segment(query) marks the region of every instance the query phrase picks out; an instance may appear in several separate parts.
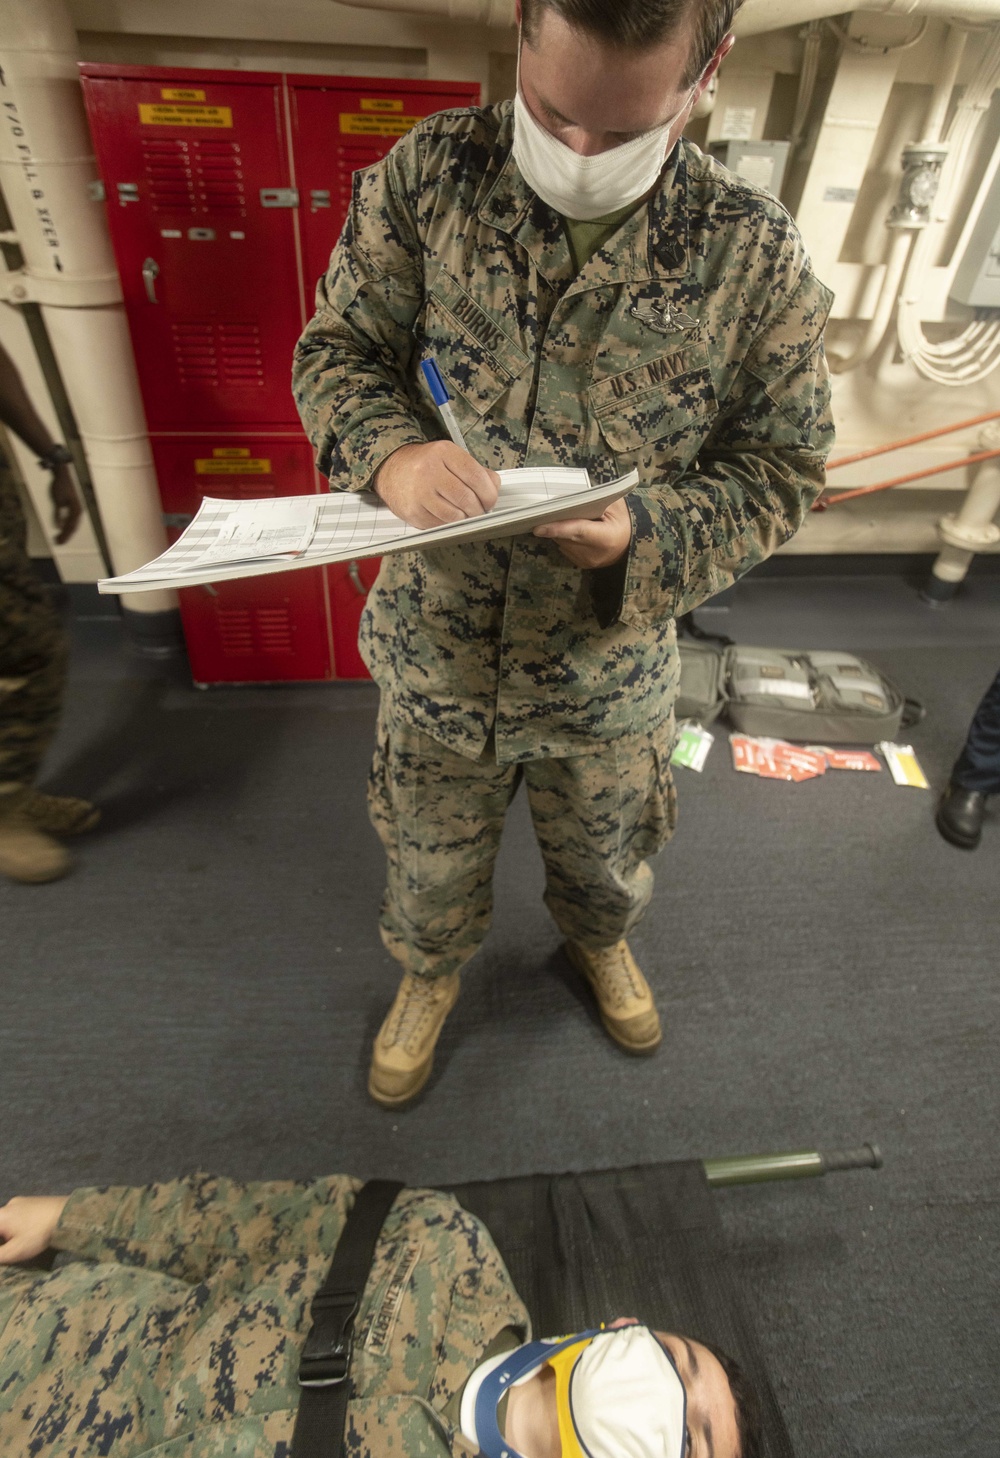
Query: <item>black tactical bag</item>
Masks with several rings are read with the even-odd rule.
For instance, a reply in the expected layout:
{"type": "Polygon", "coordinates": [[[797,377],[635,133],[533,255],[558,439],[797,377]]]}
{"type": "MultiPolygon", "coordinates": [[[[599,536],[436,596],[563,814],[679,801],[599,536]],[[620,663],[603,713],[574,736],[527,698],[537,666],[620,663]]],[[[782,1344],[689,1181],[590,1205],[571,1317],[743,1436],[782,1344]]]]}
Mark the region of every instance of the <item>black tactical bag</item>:
{"type": "Polygon", "coordinates": [[[676,712],[678,720],[688,718],[709,726],[723,712],[732,728],[747,734],[822,744],[869,744],[894,739],[901,727],[918,721],[924,710],[903,695],[895,685],[865,660],[843,651],[784,650],[684,639],[680,640],[681,676],[676,712]]]}

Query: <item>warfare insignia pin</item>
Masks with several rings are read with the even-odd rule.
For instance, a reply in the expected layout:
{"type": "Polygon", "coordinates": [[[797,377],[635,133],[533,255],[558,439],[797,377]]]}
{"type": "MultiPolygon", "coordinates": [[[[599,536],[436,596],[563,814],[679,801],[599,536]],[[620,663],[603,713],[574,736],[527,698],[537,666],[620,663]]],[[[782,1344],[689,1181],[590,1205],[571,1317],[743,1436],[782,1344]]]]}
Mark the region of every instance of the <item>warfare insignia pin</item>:
{"type": "Polygon", "coordinates": [[[630,315],[655,332],[666,335],[682,331],[687,331],[695,327],[697,320],[685,312],[676,309],[669,301],[653,300],[641,300],[630,309],[630,315]]]}

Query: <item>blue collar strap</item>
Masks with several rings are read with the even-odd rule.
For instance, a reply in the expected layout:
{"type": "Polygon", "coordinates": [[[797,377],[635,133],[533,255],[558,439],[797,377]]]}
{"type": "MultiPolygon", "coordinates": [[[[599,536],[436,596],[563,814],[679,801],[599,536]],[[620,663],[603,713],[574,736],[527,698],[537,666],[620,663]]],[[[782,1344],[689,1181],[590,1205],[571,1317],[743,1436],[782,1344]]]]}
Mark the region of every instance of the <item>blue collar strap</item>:
{"type": "Polygon", "coordinates": [[[484,1458],[523,1458],[501,1434],[497,1419],[497,1412],[500,1401],[518,1379],[539,1368],[561,1351],[598,1335],[602,1328],[582,1331],[556,1341],[536,1341],[525,1344],[512,1351],[482,1382],[475,1400],[475,1424],[480,1450],[484,1458]]]}

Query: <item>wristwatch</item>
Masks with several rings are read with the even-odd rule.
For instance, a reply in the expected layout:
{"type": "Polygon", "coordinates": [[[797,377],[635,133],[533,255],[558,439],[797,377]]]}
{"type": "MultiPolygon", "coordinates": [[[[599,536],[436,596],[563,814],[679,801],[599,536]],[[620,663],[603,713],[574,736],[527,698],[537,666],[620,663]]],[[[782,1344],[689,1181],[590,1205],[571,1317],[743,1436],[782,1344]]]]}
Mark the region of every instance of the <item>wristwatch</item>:
{"type": "Polygon", "coordinates": [[[66,445],[60,443],[54,445],[43,455],[38,458],[38,466],[53,472],[63,465],[73,464],[73,455],[66,445]]]}

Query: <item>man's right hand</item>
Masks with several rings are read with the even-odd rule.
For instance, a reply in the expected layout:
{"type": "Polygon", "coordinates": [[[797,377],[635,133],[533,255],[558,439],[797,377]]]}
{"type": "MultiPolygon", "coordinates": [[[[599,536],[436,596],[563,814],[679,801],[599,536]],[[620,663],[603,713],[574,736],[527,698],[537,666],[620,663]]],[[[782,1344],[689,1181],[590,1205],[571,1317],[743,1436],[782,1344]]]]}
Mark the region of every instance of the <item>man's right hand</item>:
{"type": "Polygon", "coordinates": [[[0,1208],[0,1266],[31,1260],[48,1248],[68,1197],[14,1197],[0,1208]]]}
{"type": "Polygon", "coordinates": [[[482,466],[468,453],[449,440],[403,446],[385,460],[375,475],[374,490],[396,517],[421,530],[441,526],[479,515],[491,509],[497,501],[500,483],[497,473],[482,466]]]}

